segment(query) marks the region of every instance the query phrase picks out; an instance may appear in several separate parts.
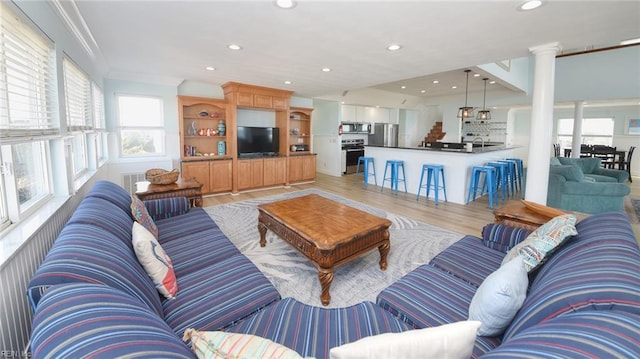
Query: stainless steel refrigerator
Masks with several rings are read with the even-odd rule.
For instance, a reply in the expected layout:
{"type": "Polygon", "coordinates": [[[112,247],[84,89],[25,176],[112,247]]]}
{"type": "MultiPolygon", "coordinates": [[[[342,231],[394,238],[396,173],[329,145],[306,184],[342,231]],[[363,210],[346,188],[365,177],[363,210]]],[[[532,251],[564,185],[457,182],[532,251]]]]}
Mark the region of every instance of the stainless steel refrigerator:
{"type": "Polygon", "coordinates": [[[398,147],[398,135],[399,125],[395,124],[383,123],[373,123],[371,126],[371,130],[368,137],[368,145],[376,146],[393,147],[398,147]]]}

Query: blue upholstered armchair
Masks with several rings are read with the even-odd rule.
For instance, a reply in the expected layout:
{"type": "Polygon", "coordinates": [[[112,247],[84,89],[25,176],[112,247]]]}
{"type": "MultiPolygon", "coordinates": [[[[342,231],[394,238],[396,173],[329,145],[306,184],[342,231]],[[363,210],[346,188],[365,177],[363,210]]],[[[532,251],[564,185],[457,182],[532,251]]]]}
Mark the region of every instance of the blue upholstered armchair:
{"type": "Polygon", "coordinates": [[[571,159],[567,158],[552,158],[549,175],[547,199],[547,206],[567,210],[593,214],[608,211],[623,211],[623,198],[631,192],[629,186],[625,184],[628,174],[624,171],[600,168],[600,159],[592,158],[571,159]],[[588,172],[584,172],[583,167],[588,172]]]}

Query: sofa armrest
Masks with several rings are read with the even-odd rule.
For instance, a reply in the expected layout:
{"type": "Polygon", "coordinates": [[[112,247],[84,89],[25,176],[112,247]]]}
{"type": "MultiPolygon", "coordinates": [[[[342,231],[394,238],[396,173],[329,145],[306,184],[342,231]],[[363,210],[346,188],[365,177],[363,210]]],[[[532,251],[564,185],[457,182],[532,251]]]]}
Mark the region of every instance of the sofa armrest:
{"type": "Polygon", "coordinates": [[[482,230],[482,242],[487,247],[506,253],[513,247],[528,237],[531,231],[526,229],[495,223],[485,225],[482,230]]]}
{"type": "Polygon", "coordinates": [[[624,183],[628,180],[629,176],[629,175],[626,171],[613,169],[601,168],[596,168],[593,172],[593,174],[601,175],[615,178],[616,179],[618,183],[624,183]]]}
{"type": "Polygon", "coordinates": [[[186,197],[171,197],[173,198],[168,198],[144,201],[146,207],[151,217],[155,221],[180,215],[185,214],[190,210],[190,203],[186,197]]]}
{"type": "Polygon", "coordinates": [[[550,174],[553,174],[564,177],[568,181],[574,181],[579,182],[583,181],[585,177],[583,172],[578,166],[572,165],[556,165],[554,166],[550,166],[550,174]]]}

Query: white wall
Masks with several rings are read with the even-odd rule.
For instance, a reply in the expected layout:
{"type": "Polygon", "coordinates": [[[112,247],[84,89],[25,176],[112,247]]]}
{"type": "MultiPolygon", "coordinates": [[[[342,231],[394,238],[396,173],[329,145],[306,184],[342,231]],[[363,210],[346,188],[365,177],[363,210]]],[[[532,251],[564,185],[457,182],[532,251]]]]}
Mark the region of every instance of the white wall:
{"type": "Polygon", "coordinates": [[[127,81],[105,79],[105,91],[104,89],[107,129],[110,133],[109,140],[109,146],[108,179],[116,183],[122,183],[122,176],[128,174],[134,174],[143,173],[150,168],[161,168],[169,170],[175,168],[179,168],[179,160],[181,151],[179,139],[178,120],[177,87],[171,86],[139,83],[127,81]],[[164,108],[165,136],[165,155],[130,158],[120,157],[119,150],[117,108],[116,95],[138,95],[158,97],[162,98],[164,108]]]}

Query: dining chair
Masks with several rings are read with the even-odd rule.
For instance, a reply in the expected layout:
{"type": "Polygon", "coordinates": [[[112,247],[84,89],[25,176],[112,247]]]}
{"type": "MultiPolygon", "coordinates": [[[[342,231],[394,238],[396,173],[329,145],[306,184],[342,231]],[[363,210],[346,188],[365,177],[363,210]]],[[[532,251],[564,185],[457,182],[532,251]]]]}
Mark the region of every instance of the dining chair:
{"type": "Polygon", "coordinates": [[[636,146],[631,146],[628,152],[627,153],[627,157],[625,161],[620,162],[620,167],[619,169],[628,171],[629,176],[629,181],[632,182],[631,171],[631,162],[634,150],[635,150],[636,146]]]}

